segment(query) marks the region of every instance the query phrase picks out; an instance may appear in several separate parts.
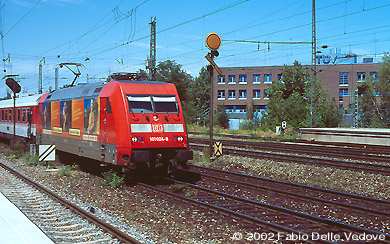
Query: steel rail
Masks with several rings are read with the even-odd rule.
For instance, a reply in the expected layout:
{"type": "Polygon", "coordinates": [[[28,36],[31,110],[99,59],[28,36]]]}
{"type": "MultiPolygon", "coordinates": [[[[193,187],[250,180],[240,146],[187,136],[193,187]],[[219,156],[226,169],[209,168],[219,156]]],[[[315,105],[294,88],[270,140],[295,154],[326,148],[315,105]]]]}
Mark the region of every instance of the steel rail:
{"type": "MultiPolygon", "coordinates": [[[[246,148],[250,147],[257,150],[270,151],[276,151],[281,152],[305,154],[322,156],[326,157],[343,158],[358,160],[375,161],[390,163],[390,155],[381,155],[369,153],[364,150],[360,149],[354,149],[342,147],[343,148],[332,146],[316,146],[310,145],[285,143],[265,142],[259,142],[236,140],[217,140],[223,143],[223,145],[231,147],[246,148]]],[[[189,142],[192,143],[204,144],[208,142],[208,139],[194,138],[190,138],[189,142]]]]}
{"type": "Polygon", "coordinates": [[[62,198],[47,188],[37,183],[28,177],[7,166],[0,162],[0,166],[21,179],[25,182],[39,190],[39,191],[43,192],[53,198],[60,203],[74,212],[78,214],[89,221],[95,224],[111,235],[115,238],[122,242],[132,244],[142,244],[142,243],[111,225],[101,220],[95,216],[67,200],[62,198]]]}
{"type": "MultiPolygon", "coordinates": [[[[195,199],[184,196],[167,191],[154,186],[149,185],[144,183],[138,183],[138,185],[145,188],[159,193],[175,199],[179,199],[186,202],[191,203],[189,204],[198,206],[221,213],[224,215],[231,216],[237,219],[244,220],[242,221],[255,224],[258,226],[265,229],[265,230],[270,231],[277,233],[282,232],[294,233],[300,235],[306,235],[311,236],[311,234],[300,231],[277,224],[273,223],[263,220],[241,213],[219,206],[200,201],[195,199]]],[[[321,240],[312,241],[308,240],[307,243],[335,243],[335,242],[319,239],[321,240]]],[[[182,184],[190,184],[183,182],[174,180],[170,178],[164,178],[164,179],[182,184]]]]}
{"type": "MultiPolygon", "coordinates": [[[[302,164],[306,164],[320,166],[325,166],[338,168],[342,169],[360,171],[377,174],[390,175],[390,165],[374,164],[346,161],[334,159],[320,158],[313,157],[307,156],[293,155],[281,153],[264,152],[258,151],[240,149],[224,148],[223,152],[227,154],[239,156],[244,156],[254,158],[258,158],[275,160],[279,160],[287,162],[292,162],[302,164]]],[[[201,150],[207,146],[191,144],[191,148],[201,150]]]]}
{"type": "MultiPolygon", "coordinates": [[[[368,213],[380,217],[386,216],[390,218],[390,201],[353,194],[342,192],[300,184],[270,179],[249,175],[228,171],[205,167],[203,166],[191,165],[191,169],[196,168],[207,171],[211,171],[222,174],[227,177],[237,176],[243,179],[255,180],[256,183],[234,180],[230,178],[224,178],[221,176],[217,176],[201,173],[201,176],[203,176],[218,180],[224,181],[235,184],[276,192],[277,193],[295,197],[338,206],[345,209],[353,209],[360,213],[368,213]],[[341,197],[345,197],[350,200],[352,200],[356,203],[363,201],[371,207],[367,207],[350,203],[350,204],[313,196],[309,194],[296,193],[303,189],[312,192],[316,192],[330,194],[333,196],[341,197]],[[382,208],[378,209],[372,208],[373,204],[380,204],[382,208]],[[274,187],[264,185],[265,182],[273,183],[274,187]],[[296,191],[294,192],[290,191],[292,187],[296,191]],[[383,211],[384,208],[388,211],[383,211]]],[[[189,170],[181,170],[187,172],[198,173],[189,170]]]]}
{"type": "MultiPolygon", "coordinates": [[[[291,143],[297,145],[315,146],[332,147],[343,147],[348,150],[357,151],[362,149],[371,154],[389,154],[390,146],[381,145],[363,144],[350,143],[334,142],[311,141],[300,139],[293,139],[275,138],[269,137],[247,136],[243,135],[225,134],[214,134],[215,137],[228,138],[243,140],[259,140],[281,144],[291,143]]],[[[206,133],[198,132],[190,132],[187,134],[194,135],[206,135],[206,133]]]]}
{"type": "MultiPolygon", "coordinates": [[[[390,243],[390,235],[388,234],[379,232],[364,228],[343,223],[327,219],[304,213],[273,205],[256,201],[233,195],[214,190],[193,184],[189,183],[168,178],[164,178],[165,180],[169,180],[175,183],[180,184],[184,184],[191,187],[202,191],[207,192],[213,195],[219,196],[225,199],[231,199],[247,204],[257,207],[269,209],[276,211],[276,212],[286,214],[290,216],[294,216],[295,220],[298,221],[298,219],[309,220],[305,222],[307,226],[311,220],[315,226],[321,226],[323,227],[328,226],[328,229],[334,231],[346,231],[355,232],[360,234],[364,233],[366,234],[379,235],[383,235],[386,239],[381,243],[390,243]]],[[[309,227],[305,227],[312,230],[313,226],[309,227]]],[[[301,230],[300,232],[306,233],[301,230]]],[[[310,233],[305,235],[311,235],[310,233]]],[[[283,228],[288,228],[287,226],[283,228]]]]}

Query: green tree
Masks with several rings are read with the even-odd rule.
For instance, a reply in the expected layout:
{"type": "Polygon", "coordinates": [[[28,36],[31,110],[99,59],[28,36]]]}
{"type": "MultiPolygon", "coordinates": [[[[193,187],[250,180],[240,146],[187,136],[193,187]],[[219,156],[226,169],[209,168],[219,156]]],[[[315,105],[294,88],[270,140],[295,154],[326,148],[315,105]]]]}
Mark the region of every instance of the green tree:
{"type": "MultiPolygon", "coordinates": [[[[273,81],[271,85],[267,88],[267,93],[270,99],[267,106],[267,112],[265,113],[265,117],[262,121],[262,125],[272,129],[276,126],[280,126],[283,120],[287,122],[287,125],[295,128],[308,127],[310,124],[310,117],[311,87],[310,76],[307,72],[303,70],[302,65],[296,60],[292,66],[285,65],[282,75],[283,81],[273,81]]],[[[317,79],[313,87],[313,117],[316,126],[325,127],[333,127],[338,125],[341,120],[341,114],[334,100],[332,101],[329,97],[328,92],[323,86],[321,81],[317,79]]]]}
{"type": "Polygon", "coordinates": [[[381,127],[390,128],[390,55],[388,52],[383,58],[383,62],[379,64],[378,76],[379,78],[376,87],[380,94],[380,98],[378,104],[377,103],[379,113],[375,114],[377,115],[374,119],[381,127]]]}
{"type": "Polygon", "coordinates": [[[160,62],[157,66],[156,80],[159,81],[165,82],[172,83],[175,85],[178,92],[179,96],[180,99],[183,103],[189,99],[187,89],[192,77],[183,70],[182,69],[182,65],[178,64],[175,61],[167,60],[166,61],[160,62]]]}
{"type": "MultiPolygon", "coordinates": [[[[337,127],[340,123],[342,119],[342,112],[338,109],[337,103],[335,99],[330,99],[328,91],[324,86],[321,80],[317,78],[315,81],[313,88],[313,106],[312,104],[313,110],[313,125],[316,127],[337,127]]],[[[309,111],[310,109],[311,85],[309,81],[306,88],[306,97],[309,104],[309,111]]]]}
{"type": "Polygon", "coordinates": [[[280,126],[283,120],[286,121],[289,126],[296,127],[307,127],[308,123],[309,108],[304,96],[305,95],[306,85],[308,79],[308,75],[302,68],[302,67],[296,60],[292,66],[285,65],[283,73],[282,72],[283,81],[273,81],[271,85],[267,89],[267,93],[270,100],[269,100],[265,117],[262,121],[262,124],[271,129],[275,128],[275,126],[280,126]],[[281,98],[287,93],[287,89],[289,94],[285,99],[281,98]]]}
{"type": "Polygon", "coordinates": [[[202,67],[199,73],[199,75],[190,82],[188,92],[189,90],[190,98],[192,103],[195,108],[196,117],[200,116],[202,112],[206,111],[210,106],[210,87],[209,72],[208,72],[206,67],[202,67]]]}
{"type": "Polygon", "coordinates": [[[358,101],[359,107],[359,115],[360,119],[359,122],[359,126],[367,128],[368,127],[375,127],[374,122],[374,115],[376,110],[375,95],[375,88],[373,82],[368,77],[368,80],[359,86],[358,85],[358,89],[362,90],[362,94],[360,94],[358,99],[360,100],[358,101]]]}
{"type": "Polygon", "coordinates": [[[216,115],[216,119],[215,123],[222,128],[227,129],[229,128],[229,117],[225,109],[225,105],[218,105],[217,108],[216,115]]]}

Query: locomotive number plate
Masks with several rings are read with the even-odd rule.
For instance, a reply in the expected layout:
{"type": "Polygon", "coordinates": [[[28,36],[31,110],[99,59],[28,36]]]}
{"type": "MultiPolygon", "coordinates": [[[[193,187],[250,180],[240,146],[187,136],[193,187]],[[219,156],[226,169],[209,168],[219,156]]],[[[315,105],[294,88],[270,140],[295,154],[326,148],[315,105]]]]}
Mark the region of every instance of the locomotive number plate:
{"type": "Polygon", "coordinates": [[[169,138],[167,137],[150,137],[150,141],[153,142],[168,142],[169,140],[169,138]]]}
{"type": "Polygon", "coordinates": [[[161,124],[152,124],[152,132],[163,132],[163,125],[161,124]]]}

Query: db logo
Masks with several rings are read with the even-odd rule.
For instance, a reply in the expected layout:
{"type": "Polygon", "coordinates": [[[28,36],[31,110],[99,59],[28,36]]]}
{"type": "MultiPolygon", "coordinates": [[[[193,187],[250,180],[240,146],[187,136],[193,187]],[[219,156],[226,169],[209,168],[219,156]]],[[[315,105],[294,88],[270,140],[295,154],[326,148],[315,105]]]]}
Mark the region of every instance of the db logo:
{"type": "Polygon", "coordinates": [[[163,125],[161,124],[152,124],[152,132],[163,132],[163,125]]]}

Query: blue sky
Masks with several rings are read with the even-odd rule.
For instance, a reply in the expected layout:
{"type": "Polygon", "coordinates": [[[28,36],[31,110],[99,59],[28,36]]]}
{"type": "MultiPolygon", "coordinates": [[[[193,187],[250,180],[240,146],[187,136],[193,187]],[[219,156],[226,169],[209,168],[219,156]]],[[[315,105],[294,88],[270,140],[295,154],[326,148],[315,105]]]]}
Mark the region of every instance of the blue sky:
{"type": "MultiPolygon", "coordinates": [[[[311,41],[311,16],[312,0],[277,0],[273,1],[253,0],[216,0],[212,1],[140,0],[95,1],[87,0],[1,0],[2,12],[1,19],[2,47],[2,69],[6,70],[3,74],[19,74],[22,88],[31,93],[36,93],[38,89],[38,67],[40,60],[43,64],[43,85],[44,91],[54,86],[54,67],[60,62],[76,62],[85,65],[80,70],[82,74],[79,81],[85,82],[88,76],[91,82],[107,77],[109,73],[123,71],[134,72],[145,68],[145,61],[149,53],[150,17],[157,17],[157,62],[171,59],[182,65],[184,70],[194,76],[198,75],[200,68],[208,64],[204,56],[209,52],[205,45],[205,37],[210,32],[217,32],[223,40],[219,57],[214,60],[220,67],[235,66],[256,66],[292,64],[296,59],[303,64],[311,64],[311,44],[272,44],[239,43],[232,40],[268,41],[272,42],[285,41],[311,41]]],[[[317,40],[318,47],[325,44],[332,48],[339,48],[342,52],[379,57],[389,51],[390,35],[390,2],[383,0],[330,0],[316,2],[317,40]]],[[[61,86],[70,83],[74,77],[69,70],[62,68],[59,72],[61,86]]],[[[0,83],[0,97],[5,96],[5,82],[0,83]]]]}

